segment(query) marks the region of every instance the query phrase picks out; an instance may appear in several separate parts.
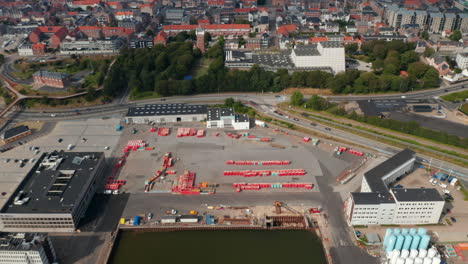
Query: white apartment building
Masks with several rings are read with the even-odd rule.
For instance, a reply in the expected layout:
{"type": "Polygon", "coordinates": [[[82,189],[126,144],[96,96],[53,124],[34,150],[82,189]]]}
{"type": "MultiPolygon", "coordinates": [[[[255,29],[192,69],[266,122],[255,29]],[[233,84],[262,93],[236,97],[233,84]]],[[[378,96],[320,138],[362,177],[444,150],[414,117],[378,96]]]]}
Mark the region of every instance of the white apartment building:
{"type": "Polygon", "coordinates": [[[32,48],[32,44],[23,43],[17,48],[18,52],[18,55],[21,56],[34,56],[33,50],[32,48]]]}
{"type": "Polygon", "coordinates": [[[427,23],[428,16],[427,12],[422,10],[415,10],[415,24],[418,24],[422,30],[426,25],[427,23]]]}
{"type": "Polygon", "coordinates": [[[2,233],[0,236],[0,264],[46,264],[55,263],[56,257],[55,251],[50,240],[47,236],[41,234],[27,233],[2,233]]]}
{"type": "Polygon", "coordinates": [[[117,37],[112,39],[98,40],[70,40],[62,42],[60,46],[60,54],[70,55],[73,54],[106,54],[117,53],[120,51],[120,47],[123,45],[123,41],[117,37]]]}
{"type": "Polygon", "coordinates": [[[388,188],[392,183],[412,170],[415,162],[415,153],[409,149],[405,149],[379,165],[365,173],[362,181],[361,192],[357,193],[352,193],[345,203],[345,212],[348,223],[352,225],[411,224],[435,224],[439,221],[445,202],[436,189],[431,188],[421,189],[406,189],[388,188]]]}
{"type": "Polygon", "coordinates": [[[461,13],[457,14],[457,24],[456,28],[460,29],[462,33],[468,33],[468,13],[461,13]]]}
{"type": "Polygon", "coordinates": [[[463,70],[468,68],[468,53],[458,53],[456,57],[456,61],[458,68],[462,69],[463,70]]]}
{"type": "Polygon", "coordinates": [[[296,68],[311,68],[330,67],[335,74],[341,72],[345,71],[345,54],[344,47],[343,43],[336,41],[329,41],[325,42],[321,42],[316,45],[298,45],[291,53],[291,59],[296,68]]]}

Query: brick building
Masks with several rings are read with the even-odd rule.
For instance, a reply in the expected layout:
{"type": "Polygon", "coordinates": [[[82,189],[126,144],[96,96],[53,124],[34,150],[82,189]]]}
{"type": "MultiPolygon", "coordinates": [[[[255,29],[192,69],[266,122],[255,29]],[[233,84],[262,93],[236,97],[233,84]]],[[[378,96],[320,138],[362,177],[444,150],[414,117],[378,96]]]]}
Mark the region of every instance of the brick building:
{"type": "Polygon", "coordinates": [[[72,36],[76,36],[80,34],[82,34],[84,37],[96,39],[114,37],[114,36],[121,37],[128,37],[135,32],[135,29],[131,28],[120,27],[98,26],[78,26],[71,34],[72,36]]]}
{"type": "Polygon", "coordinates": [[[52,72],[43,70],[39,70],[33,74],[34,81],[34,85],[35,84],[45,85],[60,88],[64,88],[70,81],[70,75],[64,73],[56,72],[52,72]]]}
{"type": "Polygon", "coordinates": [[[63,39],[68,35],[68,31],[65,27],[59,26],[50,26],[52,27],[44,26],[40,26],[30,33],[29,37],[30,43],[31,41],[34,45],[40,42],[48,40],[52,48],[58,48],[63,39]]]}
{"type": "Polygon", "coordinates": [[[153,44],[154,42],[154,46],[155,45],[159,44],[166,45],[167,41],[167,37],[168,37],[165,31],[163,30],[161,31],[160,31],[154,39],[153,44]]]}
{"type": "Polygon", "coordinates": [[[31,134],[32,132],[29,128],[28,126],[21,125],[7,130],[1,135],[0,136],[0,143],[5,144],[9,143],[24,137],[31,134]]]}

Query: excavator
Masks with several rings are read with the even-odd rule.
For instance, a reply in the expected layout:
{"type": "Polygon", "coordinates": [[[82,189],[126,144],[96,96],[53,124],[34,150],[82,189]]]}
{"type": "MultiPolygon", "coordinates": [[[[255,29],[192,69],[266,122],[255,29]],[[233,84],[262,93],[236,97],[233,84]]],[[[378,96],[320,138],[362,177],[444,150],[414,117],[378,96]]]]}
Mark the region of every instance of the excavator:
{"type": "Polygon", "coordinates": [[[274,206],[275,206],[275,210],[276,214],[281,214],[281,209],[282,207],[286,209],[294,214],[300,214],[300,212],[297,212],[299,211],[293,209],[285,204],[279,201],[275,201],[274,206]]]}

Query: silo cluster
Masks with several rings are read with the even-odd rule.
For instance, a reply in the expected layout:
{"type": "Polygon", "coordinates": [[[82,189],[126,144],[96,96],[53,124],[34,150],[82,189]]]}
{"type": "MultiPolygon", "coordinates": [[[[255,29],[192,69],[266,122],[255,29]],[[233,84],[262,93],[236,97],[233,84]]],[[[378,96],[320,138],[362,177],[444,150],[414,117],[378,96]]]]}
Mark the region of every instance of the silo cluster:
{"type": "Polygon", "coordinates": [[[441,259],[436,247],[429,248],[430,238],[425,228],[420,228],[417,230],[414,228],[409,229],[405,228],[400,229],[396,228],[392,229],[388,227],[384,238],[383,245],[387,253],[388,263],[391,264],[441,264],[441,259]]]}

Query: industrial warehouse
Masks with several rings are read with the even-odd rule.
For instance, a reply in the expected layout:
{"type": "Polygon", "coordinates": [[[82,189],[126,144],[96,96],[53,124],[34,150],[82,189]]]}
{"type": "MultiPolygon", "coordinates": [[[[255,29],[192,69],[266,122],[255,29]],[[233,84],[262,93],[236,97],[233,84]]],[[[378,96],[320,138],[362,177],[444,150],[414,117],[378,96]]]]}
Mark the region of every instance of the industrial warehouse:
{"type": "Polygon", "coordinates": [[[149,104],[142,107],[130,107],[125,118],[126,123],[135,124],[161,123],[192,122],[207,121],[207,128],[231,128],[238,130],[249,129],[251,126],[249,117],[245,114],[236,114],[232,108],[216,108],[218,107],[209,108],[205,105],[172,104],[149,104]]]}
{"type": "Polygon", "coordinates": [[[435,188],[389,188],[395,181],[413,170],[415,159],[415,153],[409,149],[405,149],[379,165],[365,173],[362,180],[361,193],[353,192],[346,202],[345,207],[348,223],[351,225],[371,225],[394,224],[408,225],[413,224],[434,224],[438,223],[444,207],[445,201],[435,188]]]}
{"type": "Polygon", "coordinates": [[[54,152],[52,153],[44,153],[33,166],[14,192],[2,206],[0,213],[0,230],[8,232],[74,232],[80,220],[84,215],[99,184],[99,180],[104,166],[104,152],[54,152]]]}

